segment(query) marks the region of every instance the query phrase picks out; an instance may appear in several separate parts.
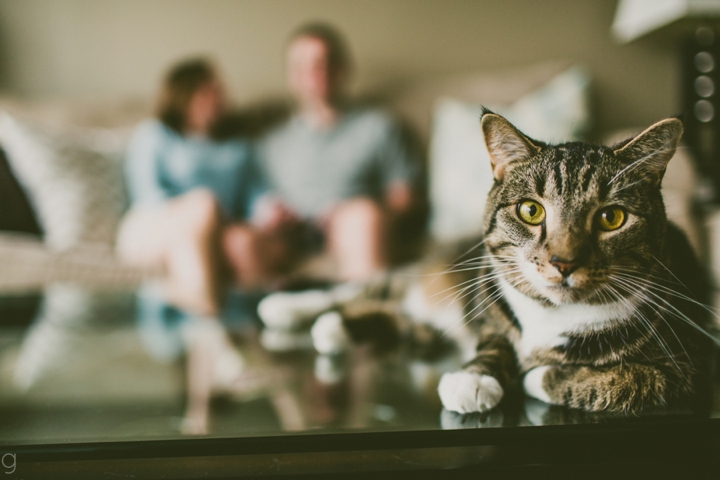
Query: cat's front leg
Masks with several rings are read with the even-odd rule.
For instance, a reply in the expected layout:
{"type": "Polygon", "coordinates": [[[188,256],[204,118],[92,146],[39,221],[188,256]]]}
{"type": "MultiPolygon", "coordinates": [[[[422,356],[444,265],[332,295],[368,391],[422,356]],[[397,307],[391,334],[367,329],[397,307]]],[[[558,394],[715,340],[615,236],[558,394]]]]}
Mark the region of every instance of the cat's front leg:
{"type": "Polygon", "coordinates": [[[662,405],[666,404],[670,382],[662,371],[652,366],[633,363],[600,367],[568,365],[535,367],[526,373],[523,383],[525,391],[528,395],[549,403],[591,411],[621,411],[625,412],[636,411],[644,407],[662,405]]]}
{"type": "Polygon", "coordinates": [[[438,392],[444,407],[449,410],[461,413],[483,412],[494,408],[501,400],[504,394],[504,388],[517,369],[517,363],[514,350],[508,340],[499,336],[487,339],[478,346],[476,357],[465,365],[461,371],[444,374],[438,386],[438,392]]]}

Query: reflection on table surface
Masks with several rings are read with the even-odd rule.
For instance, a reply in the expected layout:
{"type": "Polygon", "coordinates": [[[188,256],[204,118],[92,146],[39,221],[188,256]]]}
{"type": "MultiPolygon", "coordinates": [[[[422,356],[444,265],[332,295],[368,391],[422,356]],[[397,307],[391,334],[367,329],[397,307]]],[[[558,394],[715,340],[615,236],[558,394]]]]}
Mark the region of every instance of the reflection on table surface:
{"type": "MultiPolygon", "coordinates": [[[[236,437],[278,435],[287,432],[389,431],[488,428],[558,424],[647,421],[682,415],[709,415],[678,410],[659,410],[635,416],[592,414],[550,406],[511,390],[498,408],[483,414],[461,415],[443,410],[436,391],[441,373],[458,368],[459,363],[453,354],[431,362],[415,358],[401,347],[393,352],[377,353],[361,344],[342,356],[318,356],[312,349],[307,330],[273,339],[252,316],[256,299],[242,296],[230,302],[221,321],[192,317],[153,300],[152,292],[91,292],[73,286],[59,285],[48,288],[36,319],[29,326],[0,325],[0,439],[3,444],[38,444],[67,442],[136,440],[181,438],[185,436],[236,437]]],[[[720,412],[719,396],[714,393],[711,417],[720,412]]]]}

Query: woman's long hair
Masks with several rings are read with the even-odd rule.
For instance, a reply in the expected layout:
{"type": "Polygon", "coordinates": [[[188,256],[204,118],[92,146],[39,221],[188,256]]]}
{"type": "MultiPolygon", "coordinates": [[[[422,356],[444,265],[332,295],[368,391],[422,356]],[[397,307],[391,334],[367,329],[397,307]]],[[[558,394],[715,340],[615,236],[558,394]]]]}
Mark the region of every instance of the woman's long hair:
{"type": "Polygon", "coordinates": [[[182,135],[187,124],[187,113],[191,99],[197,90],[217,77],[216,69],[211,62],[203,58],[195,58],[180,62],[170,69],[166,75],[163,83],[157,106],[156,113],[159,120],[169,128],[182,135]]]}

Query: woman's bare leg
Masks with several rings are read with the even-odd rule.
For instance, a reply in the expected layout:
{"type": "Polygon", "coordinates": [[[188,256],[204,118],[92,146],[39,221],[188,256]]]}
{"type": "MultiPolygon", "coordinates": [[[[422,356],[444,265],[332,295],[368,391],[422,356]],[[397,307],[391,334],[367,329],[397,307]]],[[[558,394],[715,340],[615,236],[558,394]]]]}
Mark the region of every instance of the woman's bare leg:
{"type": "Polygon", "coordinates": [[[118,253],[129,264],[147,268],[162,268],[166,270],[165,292],[168,301],[195,314],[212,315],[217,312],[220,286],[219,270],[219,232],[223,223],[215,197],[210,191],[199,189],[174,198],[157,207],[139,208],[130,212],[121,227],[118,242],[118,253]]]}
{"type": "Polygon", "coordinates": [[[214,394],[223,393],[235,387],[245,369],[245,363],[241,355],[232,342],[225,329],[216,317],[204,317],[206,318],[191,319],[181,327],[187,351],[187,386],[188,390],[186,410],[182,426],[183,433],[199,435],[208,433],[211,399],[214,394]]]}
{"type": "Polygon", "coordinates": [[[169,201],[167,205],[168,225],[166,241],[165,261],[168,270],[171,301],[196,313],[206,315],[215,315],[218,311],[221,284],[219,262],[219,236],[222,225],[221,213],[214,195],[208,190],[198,189],[169,201]]]}

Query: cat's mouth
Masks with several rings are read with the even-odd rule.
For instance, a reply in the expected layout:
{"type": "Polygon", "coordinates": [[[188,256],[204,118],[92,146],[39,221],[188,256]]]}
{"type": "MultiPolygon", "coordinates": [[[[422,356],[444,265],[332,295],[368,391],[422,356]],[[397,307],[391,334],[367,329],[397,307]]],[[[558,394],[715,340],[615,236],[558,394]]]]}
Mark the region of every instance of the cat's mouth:
{"type": "Polygon", "coordinates": [[[569,279],[563,279],[560,283],[547,285],[545,288],[552,292],[566,296],[570,297],[569,299],[575,300],[579,297],[583,296],[588,293],[589,289],[585,286],[581,287],[576,285],[573,285],[569,279]]]}
{"type": "Polygon", "coordinates": [[[563,296],[565,301],[577,301],[586,298],[594,293],[595,289],[586,285],[580,286],[572,284],[565,279],[560,283],[546,286],[547,290],[556,294],[563,296]]]}
{"type": "Polygon", "coordinates": [[[559,284],[555,284],[550,286],[550,288],[552,288],[560,290],[568,290],[577,289],[577,286],[571,285],[569,280],[568,278],[564,278],[559,284]]]}
{"type": "Polygon", "coordinates": [[[583,268],[566,276],[562,276],[548,270],[543,273],[535,264],[531,264],[522,269],[522,277],[536,293],[557,305],[568,303],[575,303],[587,300],[594,296],[598,290],[598,285],[590,279],[590,275],[583,268]]]}

